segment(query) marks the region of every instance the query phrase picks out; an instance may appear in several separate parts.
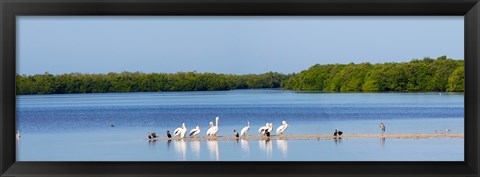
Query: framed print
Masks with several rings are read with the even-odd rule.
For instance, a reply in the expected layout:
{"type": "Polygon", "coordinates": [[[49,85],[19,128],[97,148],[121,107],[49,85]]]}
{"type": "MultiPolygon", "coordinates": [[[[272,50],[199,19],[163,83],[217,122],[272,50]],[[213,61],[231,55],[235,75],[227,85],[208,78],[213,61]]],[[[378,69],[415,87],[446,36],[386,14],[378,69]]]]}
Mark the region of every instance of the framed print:
{"type": "Polygon", "coordinates": [[[2,1],[1,94],[1,176],[49,176],[53,175],[142,176],[303,176],[364,176],[369,175],[392,176],[478,176],[478,32],[478,1],[321,1],[156,1],[68,1],[2,1]]]}

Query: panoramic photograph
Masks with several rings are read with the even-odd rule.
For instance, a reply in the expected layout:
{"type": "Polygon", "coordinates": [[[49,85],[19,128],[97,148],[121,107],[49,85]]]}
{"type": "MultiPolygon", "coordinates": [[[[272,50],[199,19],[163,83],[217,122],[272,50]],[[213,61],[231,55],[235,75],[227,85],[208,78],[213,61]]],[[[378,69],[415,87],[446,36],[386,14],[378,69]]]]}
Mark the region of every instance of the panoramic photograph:
{"type": "Polygon", "coordinates": [[[215,16],[17,16],[16,91],[16,161],[464,161],[464,16],[215,16]]]}

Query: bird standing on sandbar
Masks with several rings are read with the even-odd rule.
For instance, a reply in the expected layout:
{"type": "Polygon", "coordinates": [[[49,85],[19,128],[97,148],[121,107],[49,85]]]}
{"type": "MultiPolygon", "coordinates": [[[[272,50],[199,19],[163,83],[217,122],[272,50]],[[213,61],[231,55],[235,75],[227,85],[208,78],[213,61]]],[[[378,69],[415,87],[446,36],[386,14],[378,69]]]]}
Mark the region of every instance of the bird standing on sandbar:
{"type": "Polygon", "coordinates": [[[288,128],[288,123],[287,125],[286,121],[282,121],[282,125],[277,128],[276,133],[278,135],[283,135],[285,130],[288,128]]]}
{"type": "Polygon", "coordinates": [[[196,134],[197,136],[200,132],[199,126],[196,126],[196,128],[191,130],[190,135],[189,133],[190,138],[192,136],[196,137],[196,134]]]}
{"type": "Polygon", "coordinates": [[[211,128],[207,131],[207,136],[212,136],[216,137],[216,135],[218,131],[218,127],[219,117],[216,117],[216,124],[215,126],[211,126],[214,124],[211,122],[210,123],[211,128]]]}
{"type": "Polygon", "coordinates": [[[149,139],[156,138],[157,138],[157,136],[155,132],[148,132],[148,137],[149,139]]]}
{"type": "Polygon", "coordinates": [[[379,125],[379,126],[381,130],[382,134],[386,133],[385,132],[385,126],[383,122],[379,125]]]}
{"type": "Polygon", "coordinates": [[[168,132],[167,130],[167,138],[171,138],[172,137],[169,130],[168,132]]]}
{"type": "Polygon", "coordinates": [[[264,135],[266,135],[266,133],[269,128],[269,123],[266,123],[266,125],[259,128],[258,133],[264,135]]]}
{"type": "Polygon", "coordinates": [[[237,139],[239,136],[239,135],[237,131],[235,129],[234,131],[234,135],[237,139]]]}
{"type": "Polygon", "coordinates": [[[273,129],[273,124],[271,123],[269,123],[267,131],[269,133],[271,133],[273,129]]]}
{"type": "Polygon", "coordinates": [[[338,131],[336,128],[333,135],[336,136],[340,136],[344,133],[342,131],[338,131]]]}
{"type": "Polygon", "coordinates": [[[182,122],[182,127],[177,128],[174,132],[174,136],[177,137],[177,136],[181,138],[185,138],[186,133],[187,131],[187,127],[186,129],[185,124],[186,123],[182,122]]]}
{"type": "Polygon", "coordinates": [[[249,123],[250,122],[247,122],[247,126],[242,129],[240,135],[241,136],[242,136],[246,137],[250,128],[249,123]]]}

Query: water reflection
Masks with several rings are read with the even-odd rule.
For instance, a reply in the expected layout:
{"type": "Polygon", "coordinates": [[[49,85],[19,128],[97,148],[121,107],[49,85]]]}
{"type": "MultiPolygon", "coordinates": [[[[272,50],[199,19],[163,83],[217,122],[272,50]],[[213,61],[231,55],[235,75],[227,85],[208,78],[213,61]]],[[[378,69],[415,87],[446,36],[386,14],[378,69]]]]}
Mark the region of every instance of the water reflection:
{"type": "Polygon", "coordinates": [[[150,140],[149,139],[148,145],[150,150],[156,149],[155,148],[156,141],[152,140],[154,141],[150,140]]]}
{"type": "Polygon", "coordinates": [[[193,154],[195,154],[196,158],[199,159],[200,155],[200,141],[198,140],[194,140],[190,142],[191,149],[193,154]]]}
{"type": "Polygon", "coordinates": [[[334,141],[336,145],[338,145],[342,143],[342,138],[334,138],[334,141]]]}
{"type": "Polygon", "coordinates": [[[238,149],[238,145],[239,139],[235,139],[234,142],[234,149],[238,149]]]}
{"type": "Polygon", "coordinates": [[[219,152],[218,141],[216,140],[207,140],[207,149],[209,150],[210,154],[210,159],[213,159],[213,156],[215,156],[215,158],[218,162],[220,160],[219,157],[219,152]]]}
{"type": "Polygon", "coordinates": [[[173,144],[174,144],[174,149],[177,156],[179,156],[181,157],[176,159],[186,160],[186,150],[187,148],[185,140],[175,140],[173,144]]]}
{"type": "MultiPolygon", "coordinates": [[[[166,143],[167,147],[167,152],[171,153],[172,152],[171,147],[172,142],[171,144],[172,140],[167,140],[167,145],[166,143]]],[[[176,160],[176,159],[175,158],[175,160],[176,160]]]]}
{"type": "Polygon", "coordinates": [[[240,141],[240,145],[243,152],[249,154],[250,149],[249,146],[248,140],[242,139],[240,141]]]}
{"type": "Polygon", "coordinates": [[[259,140],[259,147],[262,151],[266,152],[268,158],[271,159],[272,155],[272,141],[269,139],[265,140],[259,140]]]}
{"type": "Polygon", "coordinates": [[[385,137],[382,137],[381,139],[380,137],[380,141],[382,148],[385,146],[385,137]]]}
{"type": "Polygon", "coordinates": [[[287,141],[283,140],[277,140],[276,142],[278,150],[281,152],[282,156],[284,159],[287,158],[288,149],[288,145],[287,141]]]}

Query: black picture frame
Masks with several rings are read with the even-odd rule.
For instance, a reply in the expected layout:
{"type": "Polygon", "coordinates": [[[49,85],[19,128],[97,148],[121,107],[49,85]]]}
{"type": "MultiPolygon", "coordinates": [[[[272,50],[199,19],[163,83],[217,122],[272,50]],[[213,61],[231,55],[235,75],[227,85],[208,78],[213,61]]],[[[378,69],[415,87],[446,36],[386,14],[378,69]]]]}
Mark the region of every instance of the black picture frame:
{"type": "Polygon", "coordinates": [[[480,5],[477,0],[0,0],[1,21],[0,26],[1,41],[0,52],[0,159],[0,176],[472,176],[479,176],[480,165],[479,160],[479,110],[480,48],[480,5]],[[459,162],[15,162],[15,109],[16,97],[15,93],[16,53],[16,22],[15,17],[20,15],[249,15],[281,15],[383,15],[407,16],[416,15],[433,15],[437,16],[448,15],[464,16],[465,23],[465,162],[459,162]]]}

